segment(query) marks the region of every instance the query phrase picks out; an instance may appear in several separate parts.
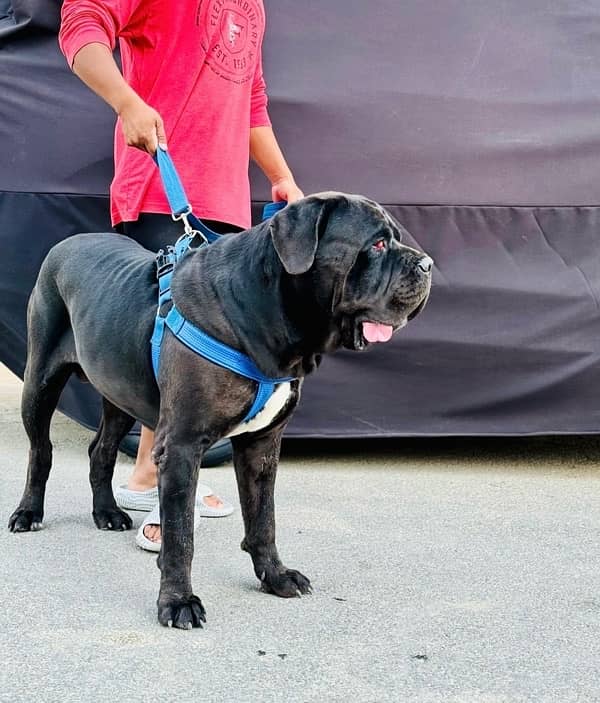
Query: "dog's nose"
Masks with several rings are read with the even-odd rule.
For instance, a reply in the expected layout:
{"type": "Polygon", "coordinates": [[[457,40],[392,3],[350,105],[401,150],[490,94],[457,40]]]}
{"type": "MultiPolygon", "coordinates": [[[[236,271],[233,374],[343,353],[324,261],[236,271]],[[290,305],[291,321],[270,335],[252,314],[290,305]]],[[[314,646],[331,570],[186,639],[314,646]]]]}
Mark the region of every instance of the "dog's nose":
{"type": "Polygon", "coordinates": [[[434,263],[432,258],[426,255],[418,261],[417,265],[419,269],[425,273],[431,272],[434,263]]]}

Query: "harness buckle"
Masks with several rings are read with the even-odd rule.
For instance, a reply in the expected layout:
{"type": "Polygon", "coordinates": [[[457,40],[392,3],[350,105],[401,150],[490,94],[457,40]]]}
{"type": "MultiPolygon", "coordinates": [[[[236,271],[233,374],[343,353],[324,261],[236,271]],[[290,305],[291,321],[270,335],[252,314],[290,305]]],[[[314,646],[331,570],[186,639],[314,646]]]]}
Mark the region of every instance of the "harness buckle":
{"type": "Polygon", "coordinates": [[[170,247],[169,247],[166,252],[162,249],[158,252],[156,256],[157,278],[161,277],[174,269],[173,253],[169,251],[170,247]]]}

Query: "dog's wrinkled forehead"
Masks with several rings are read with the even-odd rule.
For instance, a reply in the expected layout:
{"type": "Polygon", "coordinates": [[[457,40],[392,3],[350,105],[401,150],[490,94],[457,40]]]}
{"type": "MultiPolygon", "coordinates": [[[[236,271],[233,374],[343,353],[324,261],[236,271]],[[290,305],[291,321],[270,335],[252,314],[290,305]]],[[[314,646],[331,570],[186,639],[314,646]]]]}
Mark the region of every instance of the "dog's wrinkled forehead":
{"type": "Polygon", "coordinates": [[[402,234],[402,228],[379,204],[362,196],[335,192],[323,192],[304,198],[286,207],[274,216],[269,225],[272,241],[277,254],[287,273],[297,275],[306,272],[314,263],[317,250],[343,247],[357,249],[376,235],[391,236],[400,241],[402,234]]]}
{"type": "Polygon", "coordinates": [[[341,195],[347,201],[349,209],[355,213],[355,223],[364,228],[366,238],[374,230],[378,230],[379,233],[384,234],[388,233],[400,242],[404,231],[401,225],[378,203],[363,196],[357,195],[341,195]]]}

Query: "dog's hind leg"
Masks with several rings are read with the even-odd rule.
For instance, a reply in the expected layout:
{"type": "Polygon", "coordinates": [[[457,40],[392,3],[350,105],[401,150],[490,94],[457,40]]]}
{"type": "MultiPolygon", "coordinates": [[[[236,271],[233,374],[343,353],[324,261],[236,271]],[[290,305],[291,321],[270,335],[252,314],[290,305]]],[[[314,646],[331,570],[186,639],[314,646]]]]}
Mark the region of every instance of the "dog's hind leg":
{"type": "Polygon", "coordinates": [[[97,433],[88,450],[90,461],[90,472],[89,476],[93,494],[93,519],[98,528],[104,530],[122,530],[131,529],[132,521],[128,514],[118,508],[115,501],[111,483],[120,442],[130,430],[134,423],[134,418],[116,407],[103,397],[103,417],[97,433]]]}
{"type": "Polygon", "coordinates": [[[53,364],[51,359],[45,359],[37,354],[33,361],[27,363],[22,393],[21,410],[23,423],[30,441],[29,459],[26,484],[20,504],[9,520],[9,529],[13,532],[22,532],[40,529],[43,520],[45,490],[52,462],[52,446],[49,435],[50,423],[62,390],[73,370],[73,364],[58,363],[53,364]]]}
{"type": "Polygon", "coordinates": [[[251,555],[255,573],[261,582],[264,591],[283,597],[291,597],[312,592],[309,579],[298,571],[286,568],[280,560],[275,541],[274,489],[283,428],[278,428],[265,435],[255,436],[249,434],[233,437],[234,463],[245,529],[245,536],[240,547],[251,555]]]}
{"type": "Polygon", "coordinates": [[[78,368],[76,350],[68,312],[56,285],[52,268],[47,259],[42,265],[38,279],[31,295],[27,311],[28,351],[21,402],[21,414],[24,427],[30,442],[29,460],[25,489],[20,504],[9,520],[9,529],[14,532],[22,532],[40,529],[43,517],[45,489],[52,462],[52,447],[49,434],[51,419],[63,389],[70,375],[78,368]]]}

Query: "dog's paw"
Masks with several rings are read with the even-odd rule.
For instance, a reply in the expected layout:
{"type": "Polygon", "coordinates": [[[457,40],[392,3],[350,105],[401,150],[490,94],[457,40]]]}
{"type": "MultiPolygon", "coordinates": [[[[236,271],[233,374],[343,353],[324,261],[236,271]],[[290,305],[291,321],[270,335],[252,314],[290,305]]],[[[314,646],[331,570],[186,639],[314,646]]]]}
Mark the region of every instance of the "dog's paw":
{"type": "Polygon", "coordinates": [[[43,514],[40,512],[18,508],[10,517],[8,525],[9,530],[14,533],[16,532],[39,531],[42,527],[43,514]]]}
{"type": "Polygon", "coordinates": [[[171,627],[188,630],[199,627],[202,628],[202,623],[206,623],[205,610],[200,599],[193,594],[189,599],[173,600],[158,603],[158,619],[160,624],[167,627],[171,627]]]}
{"type": "Polygon", "coordinates": [[[312,589],[310,580],[298,571],[281,567],[280,569],[268,571],[264,571],[260,576],[263,591],[274,594],[281,597],[288,598],[299,596],[312,593],[312,589]]]}
{"type": "Polygon", "coordinates": [[[132,529],[131,528],[133,524],[132,520],[128,514],[117,508],[112,509],[93,511],[92,515],[97,528],[101,530],[108,530],[119,531],[132,529]]]}

